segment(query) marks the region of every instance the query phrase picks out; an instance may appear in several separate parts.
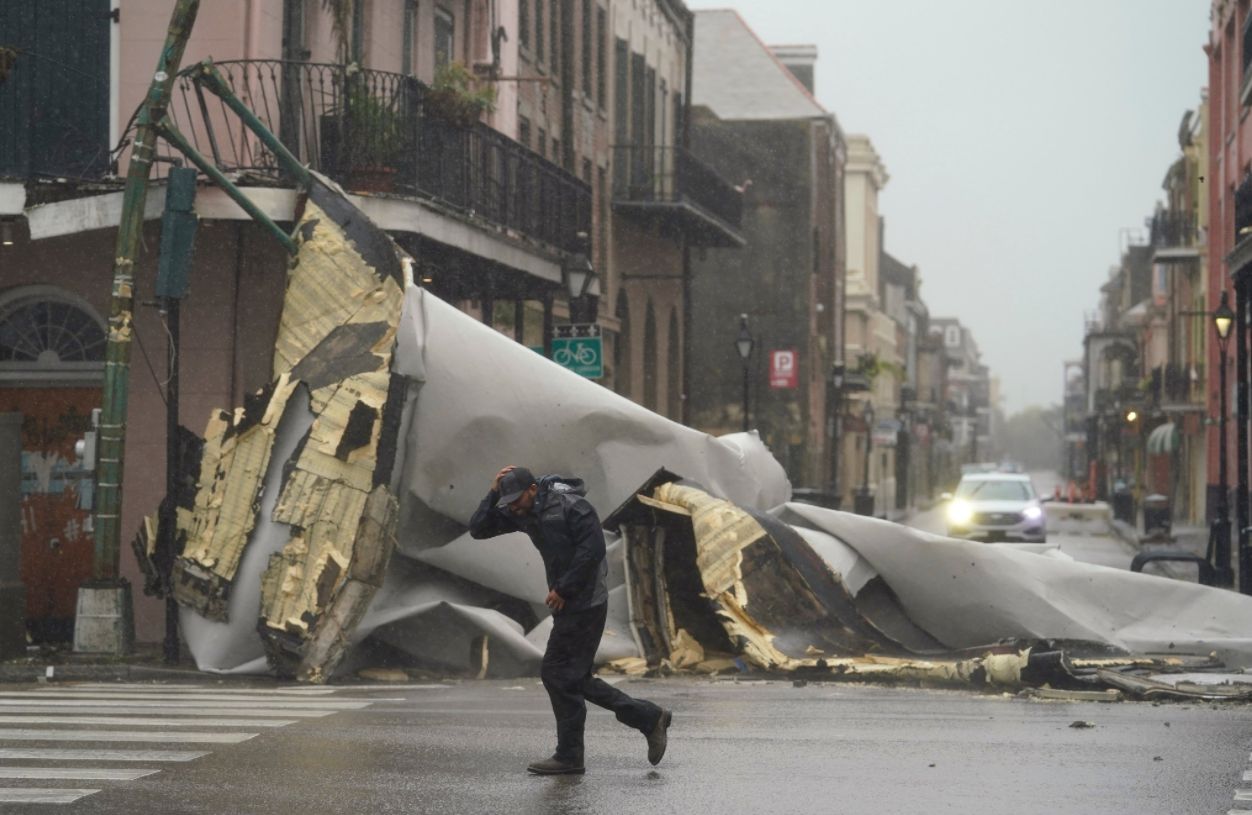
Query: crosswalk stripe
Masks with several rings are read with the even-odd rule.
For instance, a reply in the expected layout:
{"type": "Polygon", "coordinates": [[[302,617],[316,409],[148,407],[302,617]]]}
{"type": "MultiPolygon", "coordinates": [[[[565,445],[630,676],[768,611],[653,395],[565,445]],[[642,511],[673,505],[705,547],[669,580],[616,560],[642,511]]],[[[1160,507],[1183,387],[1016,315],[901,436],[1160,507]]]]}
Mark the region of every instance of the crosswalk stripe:
{"type": "Polygon", "coordinates": [[[100,791],[99,789],[26,788],[0,788],[0,802],[7,803],[72,803],[82,798],[100,791]]]}
{"type": "Polygon", "coordinates": [[[158,718],[135,716],[112,716],[0,715],[0,724],[46,724],[69,725],[161,726],[178,727],[190,726],[201,727],[266,727],[273,728],[282,727],[296,723],[295,719],[246,718],[158,718]]]}
{"type": "Polygon", "coordinates": [[[147,761],[186,762],[208,755],[209,752],[176,750],[78,749],[44,748],[0,748],[0,759],[11,759],[117,761],[147,761]]]}
{"type": "Polygon", "coordinates": [[[1234,794],[1234,801],[1252,801],[1252,790],[1236,790],[1234,794]]]}
{"type": "Polygon", "coordinates": [[[79,768],[71,767],[62,768],[44,767],[0,767],[0,779],[61,780],[105,780],[128,781],[135,780],[161,772],[156,769],[79,768]]]}
{"type": "Polygon", "coordinates": [[[0,704],[12,705],[25,704],[105,705],[156,702],[168,706],[201,706],[206,702],[228,703],[232,706],[251,707],[255,706],[286,707],[312,709],[358,709],[368,706],[373,701],[404,701],[400,699],[372,700],[277,699],[273,697],[259,696],[198,695],[194,696],[173,696],[158,694],[130,694],[123,696],[104,693],[51,692],[0,692],[0,704]]]}
{"type": "Polygon", "coordinates": [[[158,685],[135,683],[125,684],[95,683],[67,683],[63,685],[50,686],[39,690],[79,690],[131,692],[196,693],[231,694],[256,694],[292,696],[326,696],[335,694],[340,688],[326,687],[243,688],[216,687],[201,685],[158,685]]]}
{"type": "Polygon", "coordinates": [[[71,730],[40,728],[0,728],[0,740],[41,741],[146,742],[177,743],[240,743],[256,737],[257,733],[230,732],[166,731],[71,730]]]}
{"type": "Polygon", "coordinates": [[[245,709],[219,706],[186,708],[152,704],[140,706],[101,706],[75,707],[71,709],[56,704],[24,705],[17,706],[0,703],[0,714],[38,713],[51,714],[64,714],[70,712],[78,714],[134,714],[141,715],[158,713],[168,708],[172,715],[187,716],[236,717],[243,715],[261,717],[317,718],[332,715],[335,710],[313,710],[293,709],[271,710],[261,708],[245,709]]]}

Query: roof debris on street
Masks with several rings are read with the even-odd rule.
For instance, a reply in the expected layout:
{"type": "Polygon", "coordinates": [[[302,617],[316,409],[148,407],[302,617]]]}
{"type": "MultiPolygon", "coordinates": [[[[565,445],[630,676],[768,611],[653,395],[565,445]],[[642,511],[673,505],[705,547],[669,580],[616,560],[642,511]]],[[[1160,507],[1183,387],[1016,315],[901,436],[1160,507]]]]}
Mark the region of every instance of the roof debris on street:
{"type": "MultiPolygon", "coordinates": [[[[608,531],[609,615],[597,661],[606,669],[630,676],[674,672],[716,675],[775,672],[808,681],[854,680],[1033,690],[1035,698],[1098,701],[1120,698],[1252,699],[1252,681],[1206,682],[1196,676],[1252,667],[1252,599],[1232,592],[1046,556],[1038,551],[944,539],[881,521],[794,502],[782,468],[754,433],[716,438],[672,422],[552,363],[415,285],[409,257],[329,181],[314,182],[298,220],[270,386],[235,408],[214,411],[205,430],[193,500],[180,501],[173,586],[187,642],[201,670],[226,673],[273,672],[310,683],[375,667],[496,678],[536,674],[550,629],[542,564],[523,534],[473,541],[466,524],[498,468],[510,463],[582,477],[608,531]]],[[[141,560],[150,558],[157,522],[149,518],[136,547],[141,560]]]]}

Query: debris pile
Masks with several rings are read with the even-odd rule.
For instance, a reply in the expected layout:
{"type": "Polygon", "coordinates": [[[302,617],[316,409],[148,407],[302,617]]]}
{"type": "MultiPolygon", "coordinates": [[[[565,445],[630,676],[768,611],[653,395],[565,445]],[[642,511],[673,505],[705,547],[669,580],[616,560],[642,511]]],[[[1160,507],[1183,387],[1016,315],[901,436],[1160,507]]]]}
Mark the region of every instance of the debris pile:
{"type": "MultiPolygon", "coordinates": [[[[549,630],[542,563],[524,534],[472,541],[465,526],[499,466],[510,463],[582,477],[608,531],[609,617],[598,660],[624,673],[766,671],[821,678],[1041,689],[1049,693],[1206,694],[1241,699],[1252,686],[1164,680],[1170,671],[1252,667],[1252,599],[1230,592],[1043,556],[1035,551],[943,539],[880,521],[789,501],[790,487],[781,468],[754,434],[715,438],[667,420],[544,359],[414,285],[409,257],[328,182],[314,182],[299,218],[270,386],[237,408],[212,415],[193,469],[194,498],[180,499],[172,583],[188,645],[203,671],[272,672],[320,683],[341,672],[382,665],[475,676],[536,674],[549,630]]],[[[150,573],[156,521],[148,519],[135,550],[150,573]]]]}

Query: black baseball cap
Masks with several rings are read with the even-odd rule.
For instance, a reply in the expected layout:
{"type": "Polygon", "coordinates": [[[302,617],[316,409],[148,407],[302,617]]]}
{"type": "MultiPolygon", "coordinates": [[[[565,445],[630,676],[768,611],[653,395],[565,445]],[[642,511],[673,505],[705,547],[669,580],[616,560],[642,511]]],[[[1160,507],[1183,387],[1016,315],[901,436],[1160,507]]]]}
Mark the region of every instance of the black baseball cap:
{"type": "Polygon", "coordinates": [[[496,506],[501,509],[506,508],[520,497],[531,485],[535,483],[535,479],[531,471],[523,467],[516,467],[504,475],[500,481],[500,497],[496,506]]]}

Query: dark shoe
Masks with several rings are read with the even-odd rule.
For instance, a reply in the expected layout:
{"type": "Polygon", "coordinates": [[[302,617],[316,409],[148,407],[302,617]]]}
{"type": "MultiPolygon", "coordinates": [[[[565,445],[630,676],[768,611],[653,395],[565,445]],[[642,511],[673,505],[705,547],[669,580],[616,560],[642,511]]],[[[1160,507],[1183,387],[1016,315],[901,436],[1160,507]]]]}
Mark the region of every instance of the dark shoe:
{"type": "Polygon", "coordinates": [[[653,765],[659,764],[665,754],[667,745],[667,731],[672,721],[672,714],[670,710],[662,709],[661,715],[653,729],[647,736],[648,750],[648,760],[653,765]]]}
{"type": "Polygon", "coordinates": [[[585,767],[581,761],[575,762],[565,761],[555,756],[531,763],[527,769],[531,774],[542,775],[585,774],[585,767]]]}

